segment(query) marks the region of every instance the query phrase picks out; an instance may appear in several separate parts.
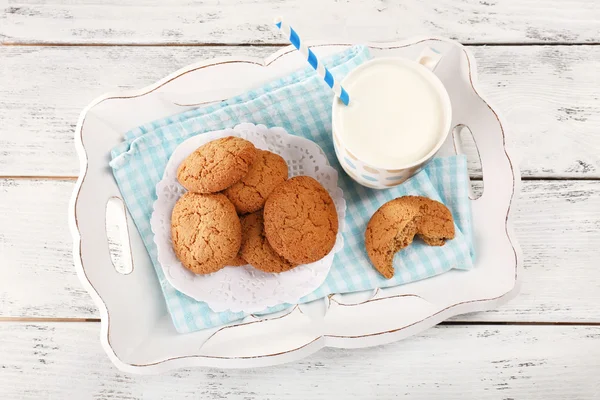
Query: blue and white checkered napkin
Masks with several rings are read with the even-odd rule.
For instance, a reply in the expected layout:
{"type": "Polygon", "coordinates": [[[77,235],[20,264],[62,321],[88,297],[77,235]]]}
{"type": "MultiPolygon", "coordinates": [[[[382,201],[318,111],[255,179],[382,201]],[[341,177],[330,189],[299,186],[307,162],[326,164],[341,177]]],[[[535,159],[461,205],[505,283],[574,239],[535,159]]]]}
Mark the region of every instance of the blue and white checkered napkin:
{"type": "MultiPolygon", "coordinates": [[[[284,127],[289,133],[303,136],[316,142],[324,151],[332,165],[340,171],[338,184],[343,190],[347,205],[343,250],[336,254],[333,265],[325,282],[318,289],[301,300],[305,302],[317,299],[332,293],[344,293],[398,285],[430,277],[453,269],[471,269],[473,256],[470,202],[468,198],[468,178],[465,158],[460,156],[435,159],[421,172],[399,187],[383,191],[370,190],[355,183],[342,170],[335,157],[331,133],[331,116],[332,92],[311,68],[307,68],[221,103],[189,111],[141,126],[127,133],[123,142],[113,149],[110,164],[123,197],[154,264],[170,314],[178,332],[189,332],[220,325],[241,319],[246,314],[226,312],[214,313],[205,303],[196,301],[177,291],[168,283],[157,261],[157,252],[150,226],[150,219],[156,198],[155,186],[162,177],[169,157],[177,146],[190,136],[231,127],[244,122],[284,127]],[[456,238],[442,247],[430,247],[417,240],[395,257],[396,275],[387,281],[375,271],[368,260],[364,244],[364,230],[372,214],[386,201],[407,194],[423,195],[441,201],[449,207],[455,219],[457,230],[456,238]]],[[[370,58],[367,47],[358,46],[323,60],[334,76],[341,80],[351,70],[370,58]]],[[[290,306],[285,304],[268,309],[265,313],[280,310],[290,306]]]]}

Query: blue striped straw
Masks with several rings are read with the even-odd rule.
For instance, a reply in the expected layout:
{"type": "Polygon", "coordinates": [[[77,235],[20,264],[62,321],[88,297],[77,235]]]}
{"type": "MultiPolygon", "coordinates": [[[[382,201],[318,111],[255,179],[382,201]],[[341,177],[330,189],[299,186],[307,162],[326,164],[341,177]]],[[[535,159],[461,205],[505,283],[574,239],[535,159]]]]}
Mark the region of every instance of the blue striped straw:
{"type": "Polygon", "coordinates": [[[279,17],[275,19],[276,26],[281,30],[295,48],[306,58],[309,63],[324,80],[345,105],[349,105],[349,96],[345,89],[335,80],[327,68],[321,63],[319,61],[315,55],[300,39],[295,30],[291,28],[288,24],[284,22],[282,18],[279,17]]]}

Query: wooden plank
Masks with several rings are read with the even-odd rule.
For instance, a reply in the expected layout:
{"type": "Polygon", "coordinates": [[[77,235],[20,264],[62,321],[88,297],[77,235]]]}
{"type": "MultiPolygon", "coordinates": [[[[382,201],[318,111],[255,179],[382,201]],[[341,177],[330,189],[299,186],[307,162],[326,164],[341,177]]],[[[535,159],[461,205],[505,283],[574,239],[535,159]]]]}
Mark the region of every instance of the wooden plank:
{"type": "Polygon", "coordinates": [[[165,48],[119,47],[105,48],[87,47],[69,48],[0,47],[0,127],[0,175],[46,175],[71,176],[79,174],[79,164],[73,142],[74,130],[82,109],[97,97],[108,91],[137,88],[146,86],[188,64],[204,59],[230,55],[234,52],[244,56],[254,54],[263,57],[271,53],[273,49],[236,48],[165,48]]]}
{"type": "Polygon", "coordinates": [[[67,223],[67,211],[69,199],[75,182],[38,180],[32,181],[8,180],[0,180],[0,265],[0,316],[25,316],[36,317],[40,316],[59,317],[63,316],[84,317],[95,317],[98,312],[90,297],[77,278],[73,264],[71,237],[67,223]]]}
{"type": "Polygon", "coordinates": [[[415,35],[437,35],[455,38],[464,42],[489,43],[590,42],[597,41],[600,30],[600,11],[595,0],[549,0],[542,3],[537,0],[482,1],[478,0],[424,2],[416,0],[406,0],[401,2],[352,0],[341,2],[334,0],[308,0],[300,2],[282,2],[277,0],[192,2],[188,0],[178,0],[167,3],[159,1],[131,0],[124,2],[116,0],[92,0],[73,2],[69,0],[40,1],[14,0],[0,10],[0,39],[5,43],[107,43],[114,44],[227,43],[285,43],[273,25],[273,16],[284,15],[307,38],[343,41],[388,41],[415,35]]]}
{"type": "MultiPolygon", "coordinates": [[[[515,209],[516,230],[524,255],[525,265],[522,292],[519,297],[498,310],[457,317],[460,321],[535,321],[558,322],[600,322],[600,271],[597,258],[600,245],[600,181],[526,181],[515,209]]],[[[11,317],[94,318],[99,316],[95,306],[77,279],[72,262],[71,239],[66,220],[67,205],[74,183],[70,181],[28,180],[10,180],[0,180],[0,266],[0,316],[11,317]]]]}
{"type": "Polygon", "coordinates": [[[500,309],[456,317],[460,321],[495,321],[600,322],[600,308],[591,303],[600,304],[600,272],[596,272],[598,264],[598,251],[593,249],[600,245],[600,199],[595,199],[600,193],[600,181],[524,181],[516,204],[514,224],[524,259],[524,267],[521,292],[517,298],[500,309]]]}
{"type": "Polygon", "coordinates": [[[415,399],[463,399],[466,393],[477,399],[577,400],[597,398],[599,392],[600,358],[600,327],[528,326],[447,326],[433,328],[417,336],[396,343],[365,349],[325,349],[301,361],[280,366],[248,370],[194,369],[177,371],[157,376],[134,376],[119,372],[110,362],[102,350],[98,339],[99,323],[0,323],[0,397],[6,399],[73,398],[82,399],[159,399],[163,398],[244,399],[359,399],[409,397],[415,399]]]}
{"type": "MultiPolygon", "coordinates": [[[[269,47],[46,47],[0,47],[0,176],[76,176],[80,170],[72,139],[74,128],[81,110],[96,97],[108,91],[143,87],[192,62],[227,55],[264,57],[276,50],[269,47]]],[[[596,91],[600,70],[600,46],[472,47],[478,63],[481,90],[507,118],[509,144],[518,150],[522,159],[522,173],[524,177],[549,177],[600,178],[600,136],[596,133],[600,122],[600,98],[596,91]]],[[[472,174],[480,177],[480,170],[473,163],[472,174]]]]}

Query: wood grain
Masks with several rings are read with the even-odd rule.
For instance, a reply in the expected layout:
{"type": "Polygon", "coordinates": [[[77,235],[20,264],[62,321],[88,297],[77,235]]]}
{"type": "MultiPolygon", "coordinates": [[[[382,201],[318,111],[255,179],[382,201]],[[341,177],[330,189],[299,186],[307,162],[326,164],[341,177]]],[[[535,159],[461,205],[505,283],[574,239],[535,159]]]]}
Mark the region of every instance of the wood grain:
{"type": "Polygon", "coordinates": [[[132,48],[124,47],[102,48],[89,47],[69,48],[0,47],[0,122],[0,175],[43,175],[76,176],[79,172],[79,162],[76,155],[73,140],[75,126],[82,110],[87,104],[105,92],[144,87],[194,61],[229,55],[233,52],[245,56],[253,54],[263,57],[271,53],[274,49],[232,48],[132,48]]]}
{"type": "Polygon", "coordinates": [[[73,264],[71,237],[67,222],[68,203],[74,186],[72,181],[20,180],[0,180],[0,279],[0,315],[4,316],[95,317],[98,312],[91,299],[77,278],[73,264]]]}
{"type": "Polygon", "coordinates": [[[308,39],[322,39],[338,41],[389,41],[416,35],[437,35],[455,38],[466,43],[491,43],[590,42],[597,41],[600,28],[600,11],[595,0],[549,0],[542,2],[535,0],[509,0],[497,1],[465,0],[458,2],[450,0],[429,1],[409,0],[398,2],[383,0],[307,0],[300,2],[284,2],[276,0],[228,1],[209,0],[200,2],[188,0],[163,1],[153,0],[90,0],[74,2],[70,0],[36,1],[14,0],[0,9],[0,40],[5,43],[88,43],[127,44],[218,43],[235,44],[286,43],[273,26],[273,16],[282,15],[308,39]]]}
{"type": "MultiPolygon", "coordinates": [[[[287,41],[272,27],[272,16],[282,15],[309,40],[354,41],[392,41],[415,35],[442,35],[469,44],[495,44],[471,47],[479,65],[480,89],[508,120],[508,143],[519,154],[525,183],[515,209],[516,230],[525,258],[521,295],[499,310],[456,317],[453,323],[540,322],[600,324],[600,273],[597,250],[600,246],[600,81],[600,46],[588,46],[600,43],[600,8],[597,0],[438,0],[434,2],[374,0],[306,0],[298,3],[275,0],[79,0],[11,0],[0,3],[0,399],[72,398],[113,400],[118,399],[206,398],[211,399],[377,399],[398,397],[460,399],[466,398],[515,400],[592,399],[600,397],[600,326],[444,325],[392,345],[356,350],[327,349],[299,362],[271,368],[238,371],[209,369],[184,370],[157,377],[140,377],[122,374],[111,365],[98,342],[99,324],[84,319],[98,317],[97,309],[75,275],[66,212],[78,167],[72,136],[79,113],[92,99],[108,91],[141,88],[192,62],[228,55],[266,57],[287,41]],[[30,323],[7,320],[20,317],[31,318],[30,323]],[[37,318],[54,318],[56,322],[39,322],[37,318]],[[550,46],[525,46],[521,44],[554,44],[550,46]],[[75,317],[81,322],[63,322],[75,317]]],[[[470,161],[471,176],[481,178],[481,170],[470,161]]],[[[473,146],[466,146],[471,160],[475,160],[473,146]]]]}
{"type": "MultiPolygon", "coordinates": [[[[268,47],[0,47],[0,176],[76,176],[79,171],[72,136],[80,111],[96,97],[108,91],[143,87],[192,62],[227,55],[264,57],[276,50],[268,47]]],[[[540,46],[510,47],[472,47],[479,66],[480,89],[508,120],[508,143],[520,153],[522,176],[538,178],[600,178],[600,136],[596,133],[600,120],[600,98],[597,92],[600,82],[600,46],[540,46]]],[[[473,176],[481,176],[479,169],[473,164],[471,169],[473,176]]],[[[474,156],[474,150],[471,146],[469,153],[474,156]]]]}
{"type": "MultiPolygon", "coordinates": [[[[600,273],[597,250],[600,246],[600,181],[526,181],[515,209],[516,230],[524,255],[525,266],[522,291],[518,298],[498,310],[454,318],[460,321],[501,321],[600,322],[600,273]]],[[[96,308],[78,280],[72,262],[72,244],[66,218],[68,201],[74,186],[73,181],[22,180],[0,179],[0,266],[0,317],[98,318],[96,308]]]]}
{"type": "Polygon", "coordinates": [[[0,328],[0,398],[7,399],[72,398],[81,399],[179,399],[188,398],[221,399],[384,399],[402,397],[421,399],[443,398],[448,400],[469,398],[546,400],[550,398],[579,400],[596,398],[600,390],[600,365],[597,361],[600,356],[600,327],[462,326],[436,327],[414,337],[388,345],[365,349],[325,349],[301,361],[280,366],[248,370],[199,369],[178,371],[158,376],[134,376],[118,372],[99,346],[99,323],[1,323],[0,328]]]}

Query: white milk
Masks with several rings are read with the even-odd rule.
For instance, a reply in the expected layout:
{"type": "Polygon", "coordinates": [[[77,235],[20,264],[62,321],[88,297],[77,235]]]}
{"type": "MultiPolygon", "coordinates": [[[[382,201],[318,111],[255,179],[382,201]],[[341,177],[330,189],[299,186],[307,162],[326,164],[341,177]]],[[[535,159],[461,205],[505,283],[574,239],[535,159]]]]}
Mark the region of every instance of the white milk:
{"type": "Polygon", "coordinates": [[[334,102],[334,122],[335,132],[349,152],[362,161],[375,167],[388,168],[396,168],[415,163],[427,156],[436,146],[445,132],[449,117],[438,88],[427,75],[428,71],[419,71],[422,67],[413,62],[400,60],[384,60],[372,62],[365,68],[354,71],[341,83],[350,96],[350,103],[347,107],[340,101],[334,102]]]}

